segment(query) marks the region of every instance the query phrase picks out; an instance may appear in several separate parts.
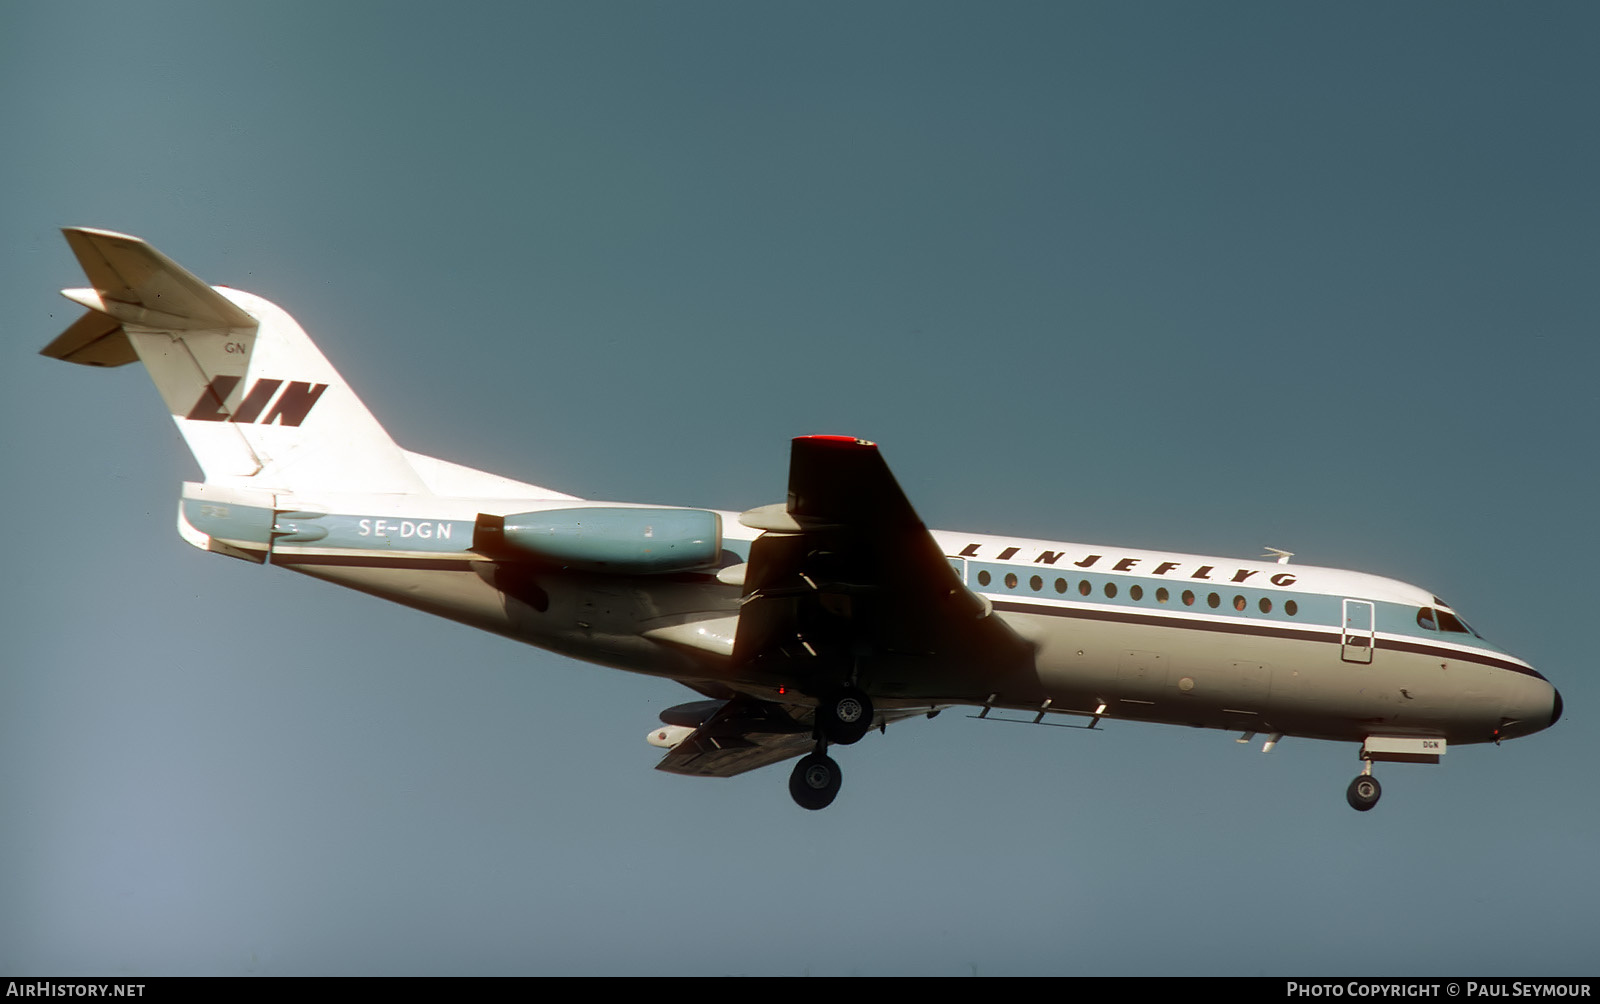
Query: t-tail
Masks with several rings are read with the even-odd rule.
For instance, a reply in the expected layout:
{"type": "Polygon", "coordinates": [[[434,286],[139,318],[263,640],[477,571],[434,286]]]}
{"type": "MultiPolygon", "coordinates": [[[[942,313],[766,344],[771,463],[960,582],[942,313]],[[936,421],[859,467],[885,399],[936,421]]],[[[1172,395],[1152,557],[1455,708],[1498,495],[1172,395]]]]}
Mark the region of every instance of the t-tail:
{"type": "Polygon", "coordinates": [[[100,229],[67,228],[63,231],[91,286],[62,292],[89,311],[41,351],[44,355],[86,365],[109,367],[142,362],[204,474],[204,485],[186,485],[179,529],[197,546],[261,561],[269,548],[274,520],[244,513],[279,513],[321,498],[352,494],[568,497],[401,450],[291,316],[271,302],[247,292],[210,286],[139,238],[100,229]],[[207,516],[213,525],[200,529],[196,516],[207,516]]]}

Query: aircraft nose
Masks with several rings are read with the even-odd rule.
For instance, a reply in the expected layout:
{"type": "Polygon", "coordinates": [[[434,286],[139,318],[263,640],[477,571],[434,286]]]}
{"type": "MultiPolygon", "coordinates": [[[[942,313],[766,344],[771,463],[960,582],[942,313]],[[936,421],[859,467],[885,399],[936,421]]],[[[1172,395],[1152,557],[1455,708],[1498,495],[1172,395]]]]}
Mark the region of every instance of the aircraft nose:
{"type": "Polygon", "coordinates": [[[1523,675],[1516,680],[1505,704],[1500,734],[1505,738],[1531,735],[1553,726],[1563,714],[1563,700],[1558,690],[1543,677],[1523,675]]]}

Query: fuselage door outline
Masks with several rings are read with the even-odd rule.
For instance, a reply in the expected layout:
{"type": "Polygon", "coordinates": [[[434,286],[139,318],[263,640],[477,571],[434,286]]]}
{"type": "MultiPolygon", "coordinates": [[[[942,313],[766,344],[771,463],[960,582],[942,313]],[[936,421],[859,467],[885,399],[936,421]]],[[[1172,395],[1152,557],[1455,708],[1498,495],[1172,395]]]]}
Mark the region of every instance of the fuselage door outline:
{"type": "Polygon", "coordinates": [[[1368,664],[1372,662],[1375,645],[1374,604],[1370,601],[1345,598],[1343,602],[1341,645],[1342,659],[1347,662],[1368,664]]]}

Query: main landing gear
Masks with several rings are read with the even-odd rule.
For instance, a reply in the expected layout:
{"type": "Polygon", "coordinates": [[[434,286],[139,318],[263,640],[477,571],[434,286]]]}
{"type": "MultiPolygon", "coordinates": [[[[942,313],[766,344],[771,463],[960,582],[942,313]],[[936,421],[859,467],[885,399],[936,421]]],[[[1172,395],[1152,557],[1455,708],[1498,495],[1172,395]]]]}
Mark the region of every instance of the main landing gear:
{"type": "Polygon", "coordinates": [[[816,715],[817,727],[827,742],[842,745],[850,745],[858,741],[871,729],[874,718],[874,710],[870,698],[859,690],[847,687],[826,696],[819,702],[816,715]]]}
{"type": "Polygon", "coordinates": [[[792,772],[789,783],[790,794],[798,805],[809,810],[817,810],[829,806],[837,795],[841,785],[842,774],[837,762],[819,750],[800,759],[792,772]]]}
{"type": "Polygon", "coordinates": [[[814,810],[825,808],[833,802],[841,786],[842,774],[840,767],[826,752],[828,744],[850,745],[858,741],[871,729],[874,719],[874,710],[870,698],[856,688],[844,688],[825,697],[818,704],[815,720],[816,750],[798,761],[790,777],[789,788],[792,797],[803,809],[814,810]]]}

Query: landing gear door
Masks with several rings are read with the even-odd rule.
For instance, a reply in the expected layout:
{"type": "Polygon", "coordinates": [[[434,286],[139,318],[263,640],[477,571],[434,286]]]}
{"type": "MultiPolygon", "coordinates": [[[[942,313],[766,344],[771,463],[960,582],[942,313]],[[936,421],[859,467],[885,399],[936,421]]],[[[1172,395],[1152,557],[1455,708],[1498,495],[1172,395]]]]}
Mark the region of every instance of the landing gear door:
{"type": "Polygon", "coordinates": [[[1372,663],[1375,644],[1374,607],[1373,602],[1354,599],[1343,599],[1343,610],[1341,644],[1343,661],[1367,664],[1372,663]]]}

